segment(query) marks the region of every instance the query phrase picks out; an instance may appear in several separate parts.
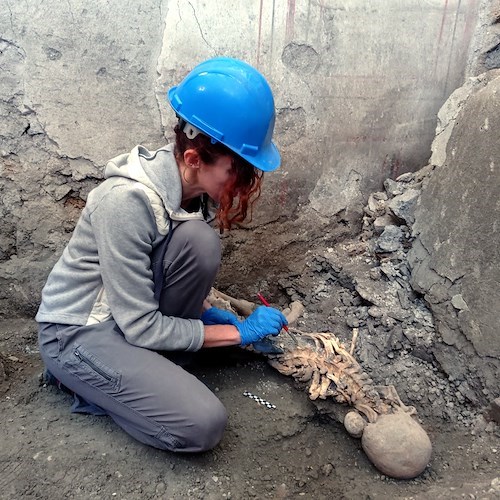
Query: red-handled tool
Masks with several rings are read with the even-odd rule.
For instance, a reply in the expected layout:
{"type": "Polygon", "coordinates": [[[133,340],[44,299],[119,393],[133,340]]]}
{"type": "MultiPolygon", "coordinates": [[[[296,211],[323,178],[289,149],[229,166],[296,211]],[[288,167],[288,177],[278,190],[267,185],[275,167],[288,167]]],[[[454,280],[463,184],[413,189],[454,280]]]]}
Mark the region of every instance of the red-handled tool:
{"type": "MultiPolygon", "coordinates": [[[[264,306],[271,307],[270,303],[266,300],[264,296],[259,292],[258,294],[257,292],[257,296],[264,306]]],[[[284,325],[283,328],[286,332],[289,332],[287,325],[284,325]]]]}

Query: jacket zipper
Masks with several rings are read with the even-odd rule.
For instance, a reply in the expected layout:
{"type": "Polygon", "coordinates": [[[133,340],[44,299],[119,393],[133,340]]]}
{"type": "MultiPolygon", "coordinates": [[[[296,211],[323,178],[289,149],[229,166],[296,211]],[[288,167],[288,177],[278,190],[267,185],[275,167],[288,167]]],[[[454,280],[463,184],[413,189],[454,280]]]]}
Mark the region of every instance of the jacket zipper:
{"type": "Polygon", "coordinates": [[[75,356],[81,361],[88,365],[90,367],[96,372],[107,380],[114,383],[114,379],[110,375],[105,372],[94,363],[81,353],[77,350],[79,349],[77,347],[74,351],[75,356]]]}

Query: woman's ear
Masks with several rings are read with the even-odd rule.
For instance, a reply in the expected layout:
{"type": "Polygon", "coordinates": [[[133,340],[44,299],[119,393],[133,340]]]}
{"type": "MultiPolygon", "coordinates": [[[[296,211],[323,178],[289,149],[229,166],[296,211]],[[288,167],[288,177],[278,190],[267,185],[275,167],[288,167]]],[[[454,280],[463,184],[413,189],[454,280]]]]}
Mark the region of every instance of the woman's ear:
{"type": "Polygon", "coordinates": [[[199,154],[196,149],[187,149],[184,153],[183,157],[185,165],[190,168],[199,168],[200,164],[200,158],[199,154]]]}

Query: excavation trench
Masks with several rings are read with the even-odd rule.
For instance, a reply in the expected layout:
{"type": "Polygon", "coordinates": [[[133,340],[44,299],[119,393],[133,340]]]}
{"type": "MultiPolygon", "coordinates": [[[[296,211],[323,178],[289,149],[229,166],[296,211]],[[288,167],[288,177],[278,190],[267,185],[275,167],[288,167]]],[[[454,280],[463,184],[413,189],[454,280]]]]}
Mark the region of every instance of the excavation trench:
{"type": "MultiPolygon", "coordinates": [[[[370,498],[455,498],[456,491],[490,498],[498,490],[498,428],[463,388],[463,382],[446,375],[432,353],[437,330],[425,299],[411,287],[407,256],[411,241],[411,227],[401,218],[388,217],[390,202],[418,188],[419,174],[407,176],[395,183],[387,183],[395,194],[382,191],[372,195],[366,207],[362,231],[352,236],[338,235],[330,228],[303,244],[301,252],[288,253],[289,227],[274,231],[274,243],[284,243],[278,259],[287,259],[287,271],[274,273],[271,266],[259,275],[262,261],[249,261],[241,267],[238,289],[226,271],[230,266],[230,254],[223,263],[217,287],[235,297],[256,303],[259,290],[277,307],[284,309],[294,301],[300,301],[305,310],[292,325],[300,332],[333,333],[376,386],[394,386],[403,405],[416,407],[416,419],[432,442],[432,455],[414,479],[395,479],[375,466],[359,439],[348,434],[341,421],[352,405],[338,402],[329,394],[311,401],[308,381],[299,381],[272,368],[267,355],[235,348],[202,352],[193,371],[221,398],[229,413],[229,426],[220,447],[201,456],[177,456],[150,449],[129,438],[107,418],[69,414],[70,396],[38,381],[42,367],[36,352],[34,324],[29,321],[4,322],[2,328],[2,413],[7,416],[11,431],[2,433],[3,457],[6,468],[1,484],[6,497],[43,495],[54,490],[73,497],[119,495],[125,498],[358,498],[369,491],[370,498]],[[382,217],[387,226],[376,227],[382,217]],[[325,246],[324,235],[334,244],[325,246]],[[20,474],[28,466],[31,475],[20,474]]],[[[298,239],[309,240],[306,231],[298,239]]],[[[284,335],[281,346],[289,340],[284,335]]]]}

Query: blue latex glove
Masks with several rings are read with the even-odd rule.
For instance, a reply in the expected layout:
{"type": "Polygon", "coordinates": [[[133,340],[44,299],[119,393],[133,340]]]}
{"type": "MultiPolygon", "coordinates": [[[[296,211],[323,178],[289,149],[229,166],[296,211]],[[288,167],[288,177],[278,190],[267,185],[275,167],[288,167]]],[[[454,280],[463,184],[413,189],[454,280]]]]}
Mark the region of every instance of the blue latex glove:
{"type": "Polygon", "coordinates": [[[206,325],[213,325],[230,324],[236,326],[240,323],[236,315],[228,311],[220,309],[215,307],[211,307],[203,312],[200,319],[206,325]]]}
{"type": "Polygon", "coordinates": [[[278,335],[283,327],[287,322],[286,317],[278,310],[274,308],[265,306],[259,306],[247,319],[236,325],[240,333],[241,339],[241,345],[244,346],[261,340],[269,335],[278,335]]]}

